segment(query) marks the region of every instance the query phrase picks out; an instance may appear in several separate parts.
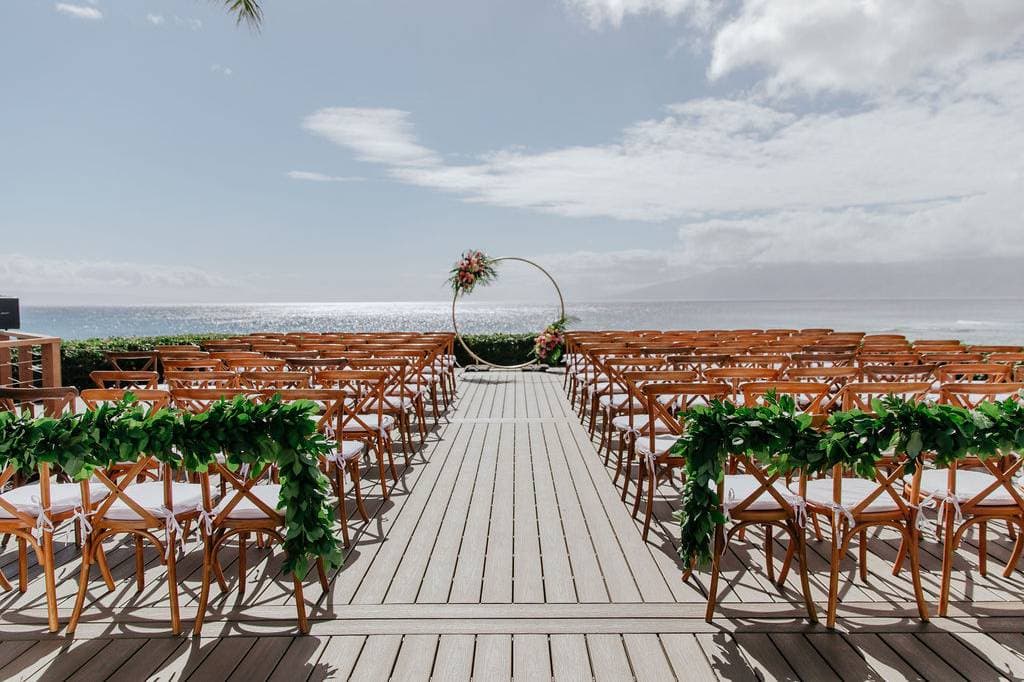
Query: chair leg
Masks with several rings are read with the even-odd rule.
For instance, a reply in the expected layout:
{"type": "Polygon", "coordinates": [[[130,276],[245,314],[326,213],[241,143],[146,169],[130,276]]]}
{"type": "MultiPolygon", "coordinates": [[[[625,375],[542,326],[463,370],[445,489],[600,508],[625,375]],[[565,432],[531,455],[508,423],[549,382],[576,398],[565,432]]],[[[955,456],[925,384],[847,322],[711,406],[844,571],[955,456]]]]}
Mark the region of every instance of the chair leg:
{"type": "Polygon", "coordinates": [[[920,617],[922,621],[929,621],[928,607],[921,581],[919,559],[919,534],[916,528],[916,523],[912,523],[908,529],[906,534],[908,549],[908,553],[912,575],[913,584],[920,617]]]}
{"type": "Polygon", "coordinates": [[[770,582],[775,582],[774,553],[774,539],[773,526],[767,523],[764,527],[764,549],[765,553],[767,577],[770,582]]]}
{"type": "Polygon", "coordinates": [[[908,553],[908,544],[906,538],[902,539],[895,559],[893,564],[892,575],[897,576],[901,573],[903,563],[908,553]]]}
{"type": "MultiPolygon", "coordinates": [[[[1012,552],[1006,564],[1003,574],[1004,577],[1009,578],[1013,573],[1024,549],[1024,534],[1015,534],[1016,538],[1012,552]]],[[[1009,528],[1016,528],[1012,522],[1008,522],[1009,528]]]]}
{"type": "Polygon", "coordinates": [[[843,522],[833,524],[831,538],[830,575],[828,605],[826,624],[829,629],[834,629],[836,620],[838,601],[840,563],[843,557],[841,550],[843,530],[843,522]]]}
{"type": "Polygon", "coordinates": [[[44,566],[43,564],[47,602],[49,632],[53,633],[59,630],[57,607],[56,582],[53,547],[53,539],[52,532],[44,530],[42,538],[44,566]]]}
{"type": "Polygon", "coordinates": [[[716,524],[713,551],[711,574],[705,618],[708,623],[712,622],[717,598],[721,559],[724,552],[725,542],[724,526],[716,524]]]}
{"type": "Polygon", "coordinates": [[[298,575],[293,572],[294,595],[296,606],[299,629],[302,634],[309,634],[309,624],[307,618],[303,590],[302,581],[298,575]]]}
{"type": "MultiPolygon", "coordinates": [[[[790,541],[787,545],[787,549],[776,583],[780,587],[784,585],[787,578],[797,551],[797,544],[795,536],[791,535],[790,541]]],[[[791,530],[791,534],[796,531],[791,530]]]]}
{"type": "Polygon", "coordinates": [[[201,635],[203,625],[209,596],[213,559],[212,555],[213,551],[208,542],[207,546],[204,547],[202,577],[200,596],[193,628],[193,634],[197,637],[201,635]]]}
{"type": "Polygon", "coordinates": [[[238,547],[238,578],[239,576],[238,591],[240,596],[245,594],[246,590],[247,554],[247,547],[248,533],[243,532],[237,535],[238,547]]]}
{"type": "Polygon", "coordinates": [[[13,587],[7,579],[5,575],[0,570],[0,590],[7,592],[12,591],[13,587]]]}
{"type": "Polygon", "coordinates": [[[641,495],[643,490],[644,482],[647,473],[646,468],[643,462],[638,464],[637,470],[636,493],[635,492],[632,508],[632,516],[635,519],[639,511],[641,495]]]}
{"type": "Polygon", "coordinates": [[[135,562],[136,576],[137,592],[143,592],[145,584],[143,548],[143,538],[139,536],[135,536],[135,562]]]}
{"type": "Polygon", "coordinates": [[[351,546],[346,505],[346,498],[344,486],[344,477],[343,464],[334,463],[335,484],[338,492],[338,512],[339,522],[341,526],[343,539],[343,545],[347,550],[351,546]]]}
{"type": "Polygon", "coordinates": [[[102,543],[96,543],[94,550],[96,554],[96,561],[107,588],[108,592],[112,592],[116,589],[113,578],[102,543]]]}
{"type": "Polygon", "coordinates": [[[631,473],[635,457],[635,443],[630,443],[628,448],[626,461],[622,469],[623,477],[623,487],[621,495],[621,499],[624,503],[627,498],[629,486],[631,478],[631,473]]]}
{"type": "MultiPolygon", "coordinates": [[[[648,485],[644,524],[642,534],[642,538],[646,543],[649,533],[653,515],[653,510],[654,498],[658,482],[656,467],[652,459],[647,459],[648,471],[648,485]]],[[[638,485],[637,494],[638,498],[641,490],[638,485]]]]}
{"type": "Polygon", "coordinates": [[[79,585],[78,591],[70,620],[67,629],[67,634],[74,634],[83,609],[85,597],[88,589],[90,560],[93,549],[93,544],[91,538],[86,537],[84,546],[82,552],[82,563],[80,568],[79,585]]]}
{"type": "Polygon", "coordinates": [[[863,529],[859,534],[858,556],[859,570],[861,581],[865,583],[868,581],[868,540],[867,529],[863,529]]]}
{"type": "Polygon", "coordinates": [[[27,591],[28,583],[28,566],[27,541],[23,538],[19,536],[17,539],[18,549],[18,558],[19,592],[24,593],[27,591]]]}
{"type": "Polygon", "coordinates": [[[180,634],[181,629],[179,597],[176,570],[176,564],[177,554],[175,546],[176,538],[176,533],[172,532],[168,536],[167,540],[171,549],[167,561],[167,574],[169,597],[171,613],[171,621],[172,633],[176,635],[180,634]]]}
{"type": "Polygon", "coordinates": [[[361,493],[361,474],[358,460],[354,459],[349,464],[351,477],[356,501],[357,509],[364,522],[368,522],[369,518],[364,503],[363,497],[361,493]]]}
{"type": "Polygon", "coordinates": [[[810,514],[812,524],[816,539],[819,543],[823,541],[823,535],[821,529],[819,518],[816,514],[810,514]]]}
{"type": "Polygon", "coordinates": [[[809,620],[813,623],[817,623],[818,619],[816,611],[816,607],[813,601],[811,593],[808,572],[809,572],[806,551],[806,540],[805,529],[796,524],[792,524],[797,549],[801,587],[809,620]]]}
{"type": "Polygon", "coordinates": [[[324,563],[322,558],[317,558],[316,565],[319,579],[321,587],[324,592],[328,591],[329,585],[328,578],[326,572],[324,563]]]}
{"type": "Polygon", "coordinates": [[[952,571],[956,548],[954,544],[955,530],[955,511],[950,504],[946,506],[943,540],[943,552],[942,575],[940,589],[939,607],[938,612],[940,617],[946,617],[948,610],[949,595],[951,586],[952,571]]]}
{"type": "Polygon", "coordinates": [[[978,524],[978,551],[979,573],[983,576],[987,576],[987,521],[983,521],[978,524]]]}

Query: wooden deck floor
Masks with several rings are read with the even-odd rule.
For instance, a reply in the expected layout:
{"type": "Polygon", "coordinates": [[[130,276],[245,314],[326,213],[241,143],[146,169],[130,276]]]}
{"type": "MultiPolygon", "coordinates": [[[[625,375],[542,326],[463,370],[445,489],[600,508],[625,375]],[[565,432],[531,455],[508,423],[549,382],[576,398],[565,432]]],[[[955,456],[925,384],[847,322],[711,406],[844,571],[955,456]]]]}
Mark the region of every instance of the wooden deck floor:
{"type": "MultiPolygon", "coordinates": [[[[0,594],[0,679],[243,679],[247,682],[269,679],[566,679],[1015,679],[1024,672],[1024,579],[999,577],[1010,546],[1005,536],[993,531],[988,548],[993,570],[985,578],[972,569],[975,546],[965,547],[954,587],[953,617],[919,625],[908,580],[889,574],[897,542],[885,535],[873,537],[869,584],[846,581],[837,633],[804,623],[795,590],[771,587],[764,577],[760,537],[729,550],[720,615],[710,626],[703,620],[705,576],[683,584],[675,554],[676,530],[670,518],[679,493],[667,484],[656,507],[660,522],[647,545],[562,392],[560,374],[494,372],[462,375],[457,406],[404,471],[391,499],[383,504],[370,479],[365,482],[372,514],[369,524],[357,524],[356,545],[324,595],[315,583],[307,584],[313,635],[296,637],[290,589],[275,557],[254,549],[244,599],[234,592],[214,602],[202,639],[169,636],[164,573],[152,555],[146,591],[135,592],[133,554],[124,546],[108,551],[119,589],[107,596],[98,577],[76,638],[46,635],[42,581],[34,573],[27,594],[0,594]]],[[[61,616],[66,620],[76,590],[77,550],[64,538],[59,551],[61,616]]],[[[198,589],[200,554],[194,546],[179,563],[183,584],[183,617],[192,619],[198,589]]],[[[824,604],[825,548],[811,542],[813,582],[820,604],[824,604]]],[[[926,587],[933,598],[937,591],[938,550],[934,542],[925,542],[926,587]]],[[[0,564],[10,578],[16,575],[16,554],[9,548],[0,555],[0,564]]],[[[225,554],[229,579],[236,562],[225,554]]]]}

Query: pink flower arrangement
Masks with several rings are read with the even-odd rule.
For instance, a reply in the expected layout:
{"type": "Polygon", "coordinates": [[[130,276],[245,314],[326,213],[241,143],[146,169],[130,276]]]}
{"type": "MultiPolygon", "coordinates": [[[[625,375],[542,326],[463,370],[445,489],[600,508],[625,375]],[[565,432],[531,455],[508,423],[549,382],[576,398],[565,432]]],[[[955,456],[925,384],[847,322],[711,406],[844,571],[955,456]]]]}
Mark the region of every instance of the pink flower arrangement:
{"type": "Polygon", "coordinates": [[[478,285],[486,285],[493,281],[497,275],[493,260],[481,251],[477,250],[470,250],[463,253],[450,272],[449,283],[455,293],[469,294],[478,285]]]}
{"type": "Polygon", "coordinates": [[[535,338],[533,354],[540,362],[552,365],[559,363],[564,351],[565,337],[565,328],[567,321],[563,318],[550,325],[535,338]]]}

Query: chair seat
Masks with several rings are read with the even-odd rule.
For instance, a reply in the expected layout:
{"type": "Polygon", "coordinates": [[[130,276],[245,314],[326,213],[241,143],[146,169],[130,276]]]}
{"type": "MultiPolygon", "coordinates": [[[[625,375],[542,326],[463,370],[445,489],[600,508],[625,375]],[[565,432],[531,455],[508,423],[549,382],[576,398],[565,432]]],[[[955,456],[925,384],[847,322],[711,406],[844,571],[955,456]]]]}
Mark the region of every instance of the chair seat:
{"type": "MultiPolygon", "coordinates": [[[[155,517],[161,518],[165,517],[164,496],[164,483],[159,480],[141,483],[131,484],[125,489],[125,495],[129,497],[137,504],[155,517]]],[[[170,510],[174,516],[199,509],[202,503],[202,486],[198,484],[175,482],[171,484],[171,497],[173,505],[170,510]]],[[[142,519],[122,498],[112,503],[104,516],[109,519],[133,521],[142,519]]]]}
{"type": "MultiPolygon", "coordinates": [[[[725,499],[721,501],[726,510],[730,509],[738,505],[755,492],[761,485],[760,481],[752,474],[726,474],[724,478],[724,489],[725,499]]],[[[751,504],[745,507],[742,511],[767,511],[780,510],[784,508],[768,490],[763,490],[751,504]]],[[[783,481],[778,480],[773,483],[773,487],[788,501],[795,500],[794,494],[787,489],[783,481]]],[[[708,487],[715,488],[717,483],[710,481],[708,487]]]]}
{"type": "MultiPolygon", "coordinates": [[[[414,408],[414,401],[408,397],[401,397],[397,396],[385,396],[383,400],[384,404],[384,409],[401,410],[408,411],[414,408]]],[[[377,409],[377,401],[375,400],[366,405],[368,409],[377,409]]]]}
{"type": "Polygon", "coordinates": [[[353,419],[346,422],[343,428],[343,432],[362,432],[367,430],[367,428],[374,429],[380,428],[388,430],[394,427],[395,420],[392,416],[385,414],[378,428],[378,414],[362,414],[358,416],[359,421],[353,419]]]}
{"type": "Polygon", "coordinates": [[[616,409],[623,409],[630,405],[635,409],[643,409],[644,405],[637,399],[630,399],[628,395],[617,394],[615,395],[604,395],[599,398],[599,405],[603,408],[613,407],[616,409]]]}
{"type": "MultiPolygon", "coordinates": [[[[956,469],[956,492],[955,496],[958,502],[967,502],[982,492],[997,480],[990,472],[983,471],[956,469]]],[[[938,499],[944,499],[948,490],[948,469],[926,469],[921,472],[921,483],[920,492],[923,497],[928,497],[933,495],[938,499]]],[[[1005,486],[1001,485],[992,491],[980,502],[978,506],[996,506],[1017,505],[1016,501],[1005,486]]],[[[908,492],[913,476],[908,474],[904,479],[908,492]]]]}
{"type": "Polygon", "coordinates": [[[654,452],[651,451],[649,437],[642,437],[637,440],[635,448],[638,454],[646,456],[652,455],[659,456],[668,452],[676,443],[679,439],[679,436],[674,434],[655,435],[654,452]]]}
{"type": "MultiPolygon", "coordinates": [[[[614,429],[621,431],[628,431],[630,428],[628,415],[621,415],[613,418],[611,423],[614,429]]],[[[649,421],[649,417],[645,414],[634,415],[633,420],[633,428],[640,430],[645,429],[649,421]]],[[[661,422],[656,422],[655,429],[655,433],[670,433],[667,426],[661,422]]]]}
{"type": "MultiPolygon", "coordinates": [[[[265,519],[272,518],[252,500],[246,497],[240,500],[228,513],[227,519],[240,520],[265,519]]],[[[249,492],[272,509],[276,509],[279,499],[281,486],[277,484],[260,484],[252,487],[249,492]]],[[[237,491],[229,490],[227,495],[215,508],[215,513],[219,519],[226,507],[235,496],[237,491]]]]}
{"type": "MultiPolygon", "coordinates": [[[[12,505],[18,511],[34,517],[41,513],[40,494],[40,487],[38,482],[16,487],[1,495],[0,498],[12,505]]],[[[51,515],[61,514],[82,506],[80,483],[51,483],[49,487],[50,491],[50,511],[51,515]]],[[[91,480],[89,486],[90,502],[94,504],[98,501],[104,499],[109,493],[109,489],[98,480],[91,480]]],[[[0,519],[16,518],[8,511],[0,506],[0,519]]]]}
{"type": "MultiPolygon", "coordinates": [[[[844,478],[842,481],[841,506],[851,510],[881,486],[877,482],[859,478],[844,478]]],[[[832,478],[808,480],[805,498],[807,504],[819,507],[831,507],[833,503],[833,482],[832,478]]],[[[871,502],[861,513],[874,513],[899,511],[899,506],[888,492],[883,492],[871,502]]],[[[792,494],[797,494],[798,488],[795,482],[790,484],[789,488],[792,494]]]]}
{"type": "Polygon", "coordinates": [[[346,461],[357,458],[363,453],[366,447],[364,442],[357,440],[342,440],[338,445],[337,453],[342,459],[346,461]]]}

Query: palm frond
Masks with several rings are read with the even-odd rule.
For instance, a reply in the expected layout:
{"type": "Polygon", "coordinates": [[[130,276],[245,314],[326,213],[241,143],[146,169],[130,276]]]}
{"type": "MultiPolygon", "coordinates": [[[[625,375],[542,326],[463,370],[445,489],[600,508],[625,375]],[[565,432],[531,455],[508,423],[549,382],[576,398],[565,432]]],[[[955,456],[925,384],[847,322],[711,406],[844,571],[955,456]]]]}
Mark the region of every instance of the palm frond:
{"type": "Polygon", "coordinates": [[[261,26],[263,15],[262,10],[259,4],[256,0],[224,0],[225,5],[229,12],[236,15],[236,21],[239,25],[244,22],[248,24],[251,28],[258,30],[261,26]]]}

